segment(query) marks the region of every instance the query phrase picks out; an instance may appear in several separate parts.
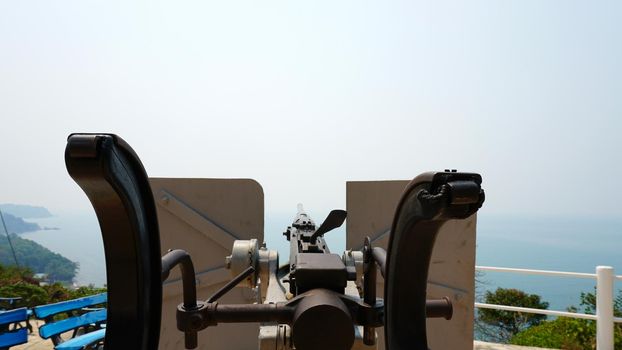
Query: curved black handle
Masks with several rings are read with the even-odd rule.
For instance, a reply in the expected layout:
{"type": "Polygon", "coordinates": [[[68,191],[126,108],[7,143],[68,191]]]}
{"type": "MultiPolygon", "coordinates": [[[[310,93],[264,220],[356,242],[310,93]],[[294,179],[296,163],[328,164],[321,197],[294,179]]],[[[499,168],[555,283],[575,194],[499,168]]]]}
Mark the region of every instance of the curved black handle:
{"type": "MultiPolygon", "coordinates": [[[[183,303],[178,308],[182,308],[183,311],[189,311],[191,312],[199,309],[196,298],[196,280],[194,267],[190,256],[186,251],[180,249],[170,250],[162,257],[162,268],[161,279],[163,283],[168,277],[171,270],[179,264],[182,275],[183,303]]],[[[197,331],[188,329],[189,330],[182,330],[184,333],[185,345],[186,349],[195,349],[198,345],[198,338],[197,331]]]]}
{"type": "Polygon", "coordinates": [[[412,349],[421,350],[428,350],[426,330],[426,293],[429,264],[436,236],[442,225],[450,219],[463,219],[469,217],[480,208],[484,200],[484,194],[481,188],[481,176],[477,174],[448,172],[422,174],[410,182],[401,197],[393,221],[386,260],[385,273],[385,341],[387,349],[396,350],[412,349]]]}
{"type": "Polygon", "coordinates": [[[105,343],[107,349],[157,349],[159,341],[162,297],[160,244],[158,225],[155,206],[147,175],[138,157],[129,145],[116,135],[108,134],[73,134],[69,136],[65,152],[66,167],[70,175],[84,191],[93,205],[101,227],[106,259],[108,299],[108,316],[105,343]]]}

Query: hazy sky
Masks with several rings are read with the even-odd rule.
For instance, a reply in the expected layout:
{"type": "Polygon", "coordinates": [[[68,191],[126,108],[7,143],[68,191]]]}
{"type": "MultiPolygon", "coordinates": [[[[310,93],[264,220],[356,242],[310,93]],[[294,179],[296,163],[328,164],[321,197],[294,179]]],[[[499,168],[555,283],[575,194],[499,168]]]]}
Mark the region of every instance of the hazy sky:
{"type": "Polygon", "coordinates": [[[86,197],[65,172],[63,154],[67,135],[72,132],[110,132],[119,134],[136,149],[150,176],[255,178],[263,185],[267,212],[292,211],[299,201],[312,211],[345,206],[345,180],[409,179],[424,171],[451,168],[482,173],[487,194],[485,212],[510,214],[612,216],[621,217],[622,175],[622,1],[316,1],[5,1],[0,2],[0,202],[40,204],[55,210],[91,210],[86,197]]]}

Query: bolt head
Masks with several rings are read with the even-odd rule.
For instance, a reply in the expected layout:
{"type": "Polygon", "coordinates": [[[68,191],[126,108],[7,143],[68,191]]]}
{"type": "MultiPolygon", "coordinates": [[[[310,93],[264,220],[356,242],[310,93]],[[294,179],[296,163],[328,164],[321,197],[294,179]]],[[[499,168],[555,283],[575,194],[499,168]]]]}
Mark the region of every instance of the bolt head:
{"type": "Polygon", "coordinates": [[[225,257],[225,267],[226,269],[230,269],[231,267],[231,262],[232,256],[230,255],[225,257]]]}

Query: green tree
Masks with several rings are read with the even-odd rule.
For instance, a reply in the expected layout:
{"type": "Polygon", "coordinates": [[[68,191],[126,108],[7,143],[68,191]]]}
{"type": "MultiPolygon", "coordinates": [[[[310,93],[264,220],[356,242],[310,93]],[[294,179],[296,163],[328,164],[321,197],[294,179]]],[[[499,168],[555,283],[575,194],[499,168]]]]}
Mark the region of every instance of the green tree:
{"type": "Polygon", "coordinates": [[[39,305],[46,304],[48,301],[48,295],[44,289],[40,286],[21,281],[15,284],[7,285],[0,287],[0,296],[7,297],[21,297],[22,299],[16,302],[12,307],[33,307],[39,305]]]}
{"type": "Polygon", "coordinates": [[[527,346],[541,347],[571,350],[595,349],[595,322],[591,320],[569,318],[565,317],[560,317],[554,320],[544,322],[540,325],[529,328],[515,335],[510,341],[511,344],[527,346]]]}
{"type": "MultiPolygon", "coordinates": [[[[580,305],[584,307],[584,312],[590,314],[595,314],[596,306],[596,297],[595,293],[588,293],[582,292],[580,296],[580,305]]],[[[622,317],[622,290],[619,290],[618,294],[614,300],[614,317],[622,317]]]]}
{"type": "MultiPolygon", "coordinates": [[[[477,321],[485,326],[479,331],[487,340],[506,343],[515,335],[528,328],[540,324],[546,319],[545,315],[479,308],[477,315],[477,321]]],[[[487,291],[484,296],[484,303],[512,306],[524,307],[540,309],[548,309],[549,303],[541,300],[541,296],[534,294],[529,294],[517,289],[512,289],[498,288],[493,292],[487,291]]]]}
{"type": "Polygon", "coordinates": [[[32,271],[27,268],[19,267],[12,265],[6,266],[0,264],[0,287],[7,285],[15,284],[21,281],[28,281],[30,284],[35,282],[32,276],[32,271]]]}
{"type": "MultiPolygon", "coordinates": [[[[105,292],[106,288],[97,288],[93,286],[86,286],[75,289],[71,289],[66,287],[60,283],[55,283],[45,286],[40,286],[37,280],[33,278],[33,274],[29,269],[12,266],[5,266],[0,264],[0,297],[20,297],[22,298],[10,307],[30,307],[63,301],[105,292]]],[[[0,307],[9,307],[8,305],[0,305],[0,307]]]]}
{"type": "Polygon", "coordinates": [[[88,296],[101,293],[106,292],[106,288],[101,288],[95,287],[92,285],[88,285],[90,286],[83,286],[76,289],[69,290],[69,298],[72,299],[88,296]]]}

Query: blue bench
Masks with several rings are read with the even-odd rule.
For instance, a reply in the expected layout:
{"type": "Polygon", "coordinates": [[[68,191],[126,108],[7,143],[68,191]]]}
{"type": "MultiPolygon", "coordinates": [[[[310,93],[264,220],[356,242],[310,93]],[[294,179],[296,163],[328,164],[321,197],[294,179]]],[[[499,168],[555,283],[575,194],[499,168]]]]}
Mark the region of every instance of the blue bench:
{"type": "Polygon", "coordinates": [[[100,343],[105,338],[106,328],[103,328],[66,341],[60,344],[55,347],[56,350],[80,350],[84,349],[88,346],[100,343]]]}
{"type": "Polygon", "coordinates": [[[28,332],[27,328],[22,326],[22,322],[26,322],[28,318],[28,312],[26,308],[19,308],[13,310],[0,312],[0,350],[8,349],[12,346],[26,343],[28,338],[28,332]]]}
{"type": "Polygon", "coordinates": [[[46,323],[39,328],[39,334],[42,339],[51,339],[55,346],[55,349],[74,350],[84,349],[95,346],[103,341],[105,336],[105,326],[107,315],[107,310],[103,307],[96,307],[107,303],[107,293],[103,293],[95,295],[47,305],[38,306],[33,309],[35,316],[39,319],[43,319],[46,323]],[[71,332],[71,337],[67,339],[63,339],[62,335],[67,332],[71,332]],[[61,320],[62,315],[67,317],[61,320]]]}

